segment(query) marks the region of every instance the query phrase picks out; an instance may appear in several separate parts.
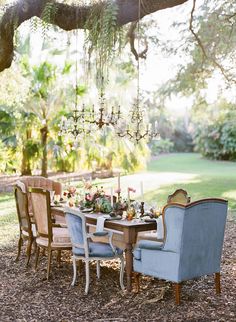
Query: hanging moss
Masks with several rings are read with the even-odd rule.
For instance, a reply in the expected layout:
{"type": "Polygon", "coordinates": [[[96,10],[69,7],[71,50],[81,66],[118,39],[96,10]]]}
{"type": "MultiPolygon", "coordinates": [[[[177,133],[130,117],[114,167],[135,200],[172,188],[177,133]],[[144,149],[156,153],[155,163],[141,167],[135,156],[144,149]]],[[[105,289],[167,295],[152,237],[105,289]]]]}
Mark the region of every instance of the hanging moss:
{"type": "Polygon", "coordinates": [[[118,9],[117,5],[113,1],[108,3],[100,3],[95,6],[94,7],[86,23],[86,36],[84,49],[88,55],[88,61],[90,64],[93,54],[95,58],[97,77],[98,82],[104,77],[108,76],[108,69],[113,59],[117,53],[117,48],[119,53],[124,45],[124,35],[123,28],[117,26],[117,19],[118,9]]]}

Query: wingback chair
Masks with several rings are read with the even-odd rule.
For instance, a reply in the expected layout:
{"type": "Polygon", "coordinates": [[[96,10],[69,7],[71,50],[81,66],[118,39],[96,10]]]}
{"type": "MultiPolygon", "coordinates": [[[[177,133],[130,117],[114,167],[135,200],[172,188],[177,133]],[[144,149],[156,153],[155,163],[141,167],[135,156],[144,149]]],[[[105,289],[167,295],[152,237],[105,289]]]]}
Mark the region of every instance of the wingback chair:
{"type": "Polygon", "coordinates": [[[54,181],[50,179],[40,176],[24,176],[26,177],[22,177],[17,181],[16,185],[21,186],[23,192],[27,193],[28,199],[28,203],[29,213],[31,217],[33,212],[32,207],[31,196],[29,192],[29,188],[33,187],[45,189],[50,191],[54,191],[56,195],[62,195],[62,184],[59,182],[54,181]]]}
{"type": "MultiPolygon", "coordinates": [[[[164,236],[164,224],[162,214],[157,220],[157,231],[153,231],[139,232],[137,237],[137,241],[144,239],[146,239],[156,241],[163,242],[164,236]]],[[[169,195],[167,199],[167,204],[173,203],[177,203],[185,205],[191,202],[191,198],[185,190],[181,189],[177,189],[174,193],[169,195]]]]}
{"type": "Polygon", "coordinates": [[[163,216],[166,232],[164,242],[161,246],[158,242],[147,240],[140,241],[134,251],[134,271],[140,273],[158,278],[167,280],[175,283],[175,289],[176,303],[180,304],[180,288],[181,282],[198,277],[215,273],[215,282],[216,292],[220,294],[220,265],[226,220],[227,212],[227,201],[222,199],[213,199],[200,200],[186,205],[174,204],[170,204],[166,206],[163,212],[163,216]]]}
{"type": "Polygon", "coordinates": [[[65,250],[71,250],[71,244],[69,234],[67,228],[60,227],[53,223],[51,214],[50,199],[50,191],[39,188],[31,188],[30,190],[33,212],[36,224],[37,234],[36,242],[37,246],[36,258],[35,269],[37,268],[40,249],[47,249],[48,253],[47,279],[49,279],[50,270],[51,264],[52,251],[59,251],[59,257],[60,255],[60,251],[65,250]]]}
{"type": "Polygon", "coordinates": [[[21,247],[23,243],[24,239],[28,241],[27,248],[27,261],[26,265],[28,265],[30,260],[31,254],[32,245],[35,241],[36,235],[35,225],[31,223],[30,217],[28,211],[28,199],[26,194],[22,191],[21,187],[17,186],[15,186],[14,191],[14,193],[18,218],[19,223],[20,233],[18,244],[18,252],[17,256],[16,261],[18,261],[20,256],[21,251],[21,247]]]}
{"type": "Polygon", "coordinates": [[[86,274],[86,279],[85,294],[87,294],[89,290],[89,261],[97,261],[97,277],[100,278],[100,260],[106,260],[119,259],[121,264],[120,273],[120,283],[121,289],[124,289],[123,280],[124,271],[124,267],[123,250],[113,246],[112,241],[112,232],[108,232],[88,233],[87,230],[85,214],[78,210],[70,207],[66,207],[65,209],[67,225],[69,230],[70,235],[73,248],[72,249],[73,257],[72,255],[74,276],[73,277],[72,286],[74,286],[76,279],[76,260],[82,260],[85,262],[86,274]],[[92,237],[103,238],[105,234],[109,236],[109,243],[97,242],[93,242],[91,239],[92,237]]]}

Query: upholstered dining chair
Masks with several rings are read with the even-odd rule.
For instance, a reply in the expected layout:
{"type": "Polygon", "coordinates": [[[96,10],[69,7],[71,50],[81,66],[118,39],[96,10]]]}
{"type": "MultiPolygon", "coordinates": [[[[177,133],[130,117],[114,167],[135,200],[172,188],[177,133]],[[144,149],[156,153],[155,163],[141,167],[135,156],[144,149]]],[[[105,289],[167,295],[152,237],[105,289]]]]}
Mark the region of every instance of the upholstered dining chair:
{"type": "Polygon", "coordinates": [[[40,176],[23,176],[17,181],[17,185],[21,186],[22,190],[22,191],[26,193],[28,197],[28,208],[31,218],[33,214],[31,198],[31,193],[30,195],[29,190],[32,188],[40,188],[45,189],[50,191],[54,191],[56,195],[62,195],[62,184],[59,182],[54,181],[50,179],[40,176]]]}
{"type": "Polygon", "coordinates": [[[90,277],[89,270],[89,261],[97,261],[97,278],[100,279],[100,261],[116,259],[120,259],[120,283],[121,289],[124,289],[123,281],[124,269],[124,265],[123,250],[113,246],[112,241],[112,232],[87,233],[87,230],[85,214],[76,209],[67,207],[65,208],[66,218],[68,228],[71,239],[72,245],[72,249],[73,257],[72,255],[73,265],[73,280],[71,285],[74,286],[76,279],[77,270],[76,265],[76,260],[83,260],[85,263],[86,275],[86,279],[85,294],[88,294],[89,288],[90,277]],[[93,237],[104,237],[104,235],[109,235],[109,243],[94,242],[90,239],[93,237]]]}
{"type": "Polygon", "coordinates": [[[37,234],[36,242],[37,246],[35,269],[37,269],[39,255],[40,253],[40,249],[46,249],[48,253],[47,278],[49,278],[51,263],[52,251],[56,250],[58,251],[67,250],[71,250],[71,244],[68,229],[59,226],[53,223],[51,215],[50,198],[50,191],[39,188],[31,188],[30,192],[34,216],[36,224],[37,234]]]}
{"type": "MultiPolygon", "coordinates": [[[[137,242],[144,239],[146,240],[150,240],[157,241],[161,243],[164,239],[164,224],[162,214],[157,220],[157,231],[153,231],[139,232],[137,236],[137,242]]],[[[174,202],[185,205],[191,202],[191,198],[185,190],[181,189],[177,189],[174,193],[169,195],[167,199],[167,204],[173,203],[174,202]]]]}
{"type": "Polygon", "coordinates": [[[191,279],[206,275],[215,274],[215,281],[216,293],[220,293],[220,266],[227,212],[227,201],[222,199],[216,199],[213,198],[200,200],[186,205],[174,203],[167,205],[163,212],[163,217],[165,224],[166,231],[164,243],[161,246],[158,242],[147,240],[141,240],[134,251],[134,271],[140,273],[173,282],[175,285],[176,304],[180,304],[180,287],[182,282],[191,279]]]}
{"type": "Polygon", "coordinates": [[[20,187],[16,185],[14,188],[14,193],[16,205],[17,213],[19,224],[20,234],[18,244],[18,253],[16,259],[16,261],[18,261],[20,256],[21,250],[22,245],[24,240],[27,240],[28,244],[27,245],[27,260],[26,265],[28,266],[30,260],[32,247],[32,244],[35,243],[36,234],[35,225],[31,223],[30,217],[28,211],[28,199],[26,193],[23,192],[21,187],[20,187]]]}

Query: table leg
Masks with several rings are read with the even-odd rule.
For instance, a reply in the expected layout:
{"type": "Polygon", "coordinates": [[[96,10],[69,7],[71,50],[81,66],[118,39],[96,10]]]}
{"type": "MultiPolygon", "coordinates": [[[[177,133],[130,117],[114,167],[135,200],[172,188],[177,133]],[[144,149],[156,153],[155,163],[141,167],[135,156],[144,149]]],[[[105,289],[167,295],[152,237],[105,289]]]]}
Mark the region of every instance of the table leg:
{"type": "Polygon", "coordinates": [[[133,255],[132,251],[133,249],[132,244],[128,243],[126,245],[125,255],[126,259],[126,268],[127,286],[127,291],[130,292],[131,292],[132,288],[132,280],[133,262],[133,255]]]}
{"type": "Polygon", "coordinates": [[[125,247],[126,267],[127,287],[127,291],[130,292],[132,291],[132,282],[133,262],[133,244],[135,244],[136,240],[137,233],[136,232],[135,227],[126,227],[128,228],[124,229],[124,235],[125,247]]]}

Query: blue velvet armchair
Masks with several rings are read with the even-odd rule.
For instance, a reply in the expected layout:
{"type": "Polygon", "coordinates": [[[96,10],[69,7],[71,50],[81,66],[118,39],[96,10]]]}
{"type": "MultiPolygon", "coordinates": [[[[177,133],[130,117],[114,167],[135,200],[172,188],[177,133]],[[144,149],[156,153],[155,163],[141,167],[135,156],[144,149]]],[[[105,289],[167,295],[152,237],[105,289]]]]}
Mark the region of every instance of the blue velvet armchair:
{"type": "Polygon", "coordinates": [[[180,288],[181,282],[205,275],[215,274],[215,279],[216,293],[220,293],[220,266],[225,227],[227,212],[227,200],[211,198],[197,201],[186,205],[174,204],[167,205],[164,209],[163,217],[164,223],[164,242],[160,243],[148,240],[141,240],[137,245],[134,251],[134,271],[140,273],[158,278],[167,280],[175,283],[175,289],[176,303],[180,304],[180,288]]]}

